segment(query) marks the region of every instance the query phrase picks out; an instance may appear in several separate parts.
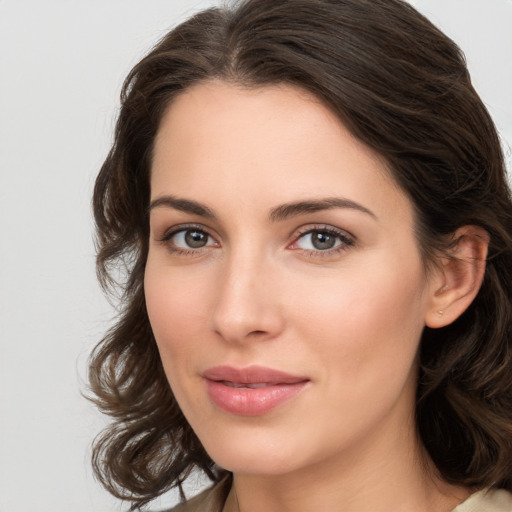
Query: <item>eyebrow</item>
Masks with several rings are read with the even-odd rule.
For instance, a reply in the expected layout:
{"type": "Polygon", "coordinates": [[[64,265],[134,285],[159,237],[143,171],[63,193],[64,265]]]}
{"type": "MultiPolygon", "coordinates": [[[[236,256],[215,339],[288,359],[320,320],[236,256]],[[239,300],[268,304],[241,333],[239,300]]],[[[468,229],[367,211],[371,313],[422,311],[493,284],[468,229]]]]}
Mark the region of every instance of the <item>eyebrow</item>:
{"type": "Polygon", "coordinates": [[[176,210],[197,215],[202,217],[211,218],[215,218],[215,215],[211,209],[195,201],[179,198],[172,196],[166,195],[151,201],[148,211],[161,207],[165,207],[172,208],[176,210]]]}
{"type": "MultiPolygon", "coordinates": [[[[328,198],[298,201],[281,205],[272,209],[269,214],[269,220],[276,222],[283,221],[291,217],[327,210],[339,208],[356,210],[366,214],[377,220],[377,216],[372,211],[360,204],[348,199],[335,197],[333,198],[328,198]]],[[[148,211],[150,211],[156,208],[166,207],[207,218],[216,218],[215,213],[208,207],[196,201],[166,195],[151,201],[148,211]]]]}
{"type": "Polygon", "coordinates": [[[340,208],[356,210],[369,215],[376,220],[378,218],[372,211],[360,204],[349,199],[334,197],[315,200],[308,200],[289,203],[279,206],[271,210],[269,217],[274,221],[282,221],[290,217],[326,210],[340,208]]]}

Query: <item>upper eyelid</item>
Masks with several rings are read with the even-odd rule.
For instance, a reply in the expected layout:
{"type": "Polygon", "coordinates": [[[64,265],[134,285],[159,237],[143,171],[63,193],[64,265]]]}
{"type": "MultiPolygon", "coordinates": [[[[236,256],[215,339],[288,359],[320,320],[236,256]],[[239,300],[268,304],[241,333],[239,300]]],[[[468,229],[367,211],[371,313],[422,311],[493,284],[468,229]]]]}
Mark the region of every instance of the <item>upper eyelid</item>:
{"type": "Polygon", "coordinates": [[[338,228],[331,225],[321,225],[309,226],[305,225],[303,230],[294,235],[292,242],[286,247],[313,255],[316,257],[328,257],[333,255],[341,250],[344,251],[358,243],[356,237],[344,229],[338,228]],[[313,249],[293,248],[292,246],[296,245],[304,236],[315,232],[325,232],[340,239],[342,243],[335,247],[323,250],[317,249],[313,249]]]}
{"type": "Polygon", "coordinates": [[[301,236],[312,232],[319,231],[319,232],[324,231],[339,235],[340,236],[345,236],[355,241],[356,237],[351,233],[345,229],[339,228],[329,224],[306,224],[294,230],[293,234],[290,236],[295,240],[301,236]]]}
{"type": "Polygon", "coordinates": [[[218,240],[206,229],[201,225],[195,226],[197,225],[186,224],[188,225],[178,225],[170,227],[164,231],[163,235],[156,237],[155,241],[167,247],[170,252],[176,254],[185,254],[192,256],[193,254],[198,255],[213,246],[218,246],[219,244],[218,240]],[[171,240],[180,233],[186,232],[190,230],[200,231],[206,234],[209,239],[215,243],[195,248],[192,247],[188,248],[181,247],[174,241],[171,240]]]}
{"type": "Polygon", "coordinates": [[[205,233],[212,238],[217,238],[212,234],[210,229],[201,224],[191,223],[185,224],[179,224],[168,228],[164,230],[163,235],[158,237],[161,240],[167,239],[171,237],[180,232],[190,230],[197,229],[195,230],[201,231],[205,233]]]}

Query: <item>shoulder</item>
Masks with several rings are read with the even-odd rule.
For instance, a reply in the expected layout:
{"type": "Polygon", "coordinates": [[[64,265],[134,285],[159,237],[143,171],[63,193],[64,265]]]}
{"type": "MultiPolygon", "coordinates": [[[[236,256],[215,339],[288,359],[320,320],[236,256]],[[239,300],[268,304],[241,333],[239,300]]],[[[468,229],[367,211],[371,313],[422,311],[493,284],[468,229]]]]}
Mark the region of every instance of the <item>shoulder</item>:
{"type": "Polygon", "coordinates": [[[228,494],[231,487],[231,475],[225,477],[213,486],[207,489],[198,495],[185,502],[180,504],[173,508],[163,512],[221,512],[228,494]]]}
{"type": "Polygon", "coordinates": [[[473,494],[462,503],[455,508],[452,512],[512,512],[512,494],[504,489],[484,489],[473,494]]]}

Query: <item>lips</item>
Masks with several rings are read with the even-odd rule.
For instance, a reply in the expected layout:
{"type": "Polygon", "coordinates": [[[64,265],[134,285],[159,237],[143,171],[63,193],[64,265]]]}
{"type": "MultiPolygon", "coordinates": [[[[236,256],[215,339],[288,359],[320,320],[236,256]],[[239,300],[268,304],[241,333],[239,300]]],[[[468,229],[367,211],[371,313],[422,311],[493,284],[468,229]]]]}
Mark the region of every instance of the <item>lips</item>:
{"type": "Polygon", "coordinates": [[[265,414],[293,398],[302,391],[309,381],[306,377],[293,375],[266,367],[254,366],[243,368],[237,368],[226,366],[218,366],[205,371],[202,375],[205,380],[209,397],[216,406],[228,413],[244,416],[255,416],[265,414]]]}

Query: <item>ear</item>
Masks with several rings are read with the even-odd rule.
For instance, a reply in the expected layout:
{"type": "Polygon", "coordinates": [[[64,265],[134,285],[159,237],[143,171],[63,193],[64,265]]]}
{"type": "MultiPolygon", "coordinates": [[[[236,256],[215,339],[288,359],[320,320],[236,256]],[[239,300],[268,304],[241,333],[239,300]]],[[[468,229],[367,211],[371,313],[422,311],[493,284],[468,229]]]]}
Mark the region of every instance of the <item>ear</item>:
{"type": "Polygon", "coordinates": [[[429,307],[426,314],[425,323],[428,327],[437,328],[447,326],[457,319],[468,307],[477,295],[484,277],[489,238],[487,231],[477,226],[465,226],[458,229],[454,234],[454,244],[447,255],[442,257],[438,269],[432,279],[432,289],[429,307]]]}

